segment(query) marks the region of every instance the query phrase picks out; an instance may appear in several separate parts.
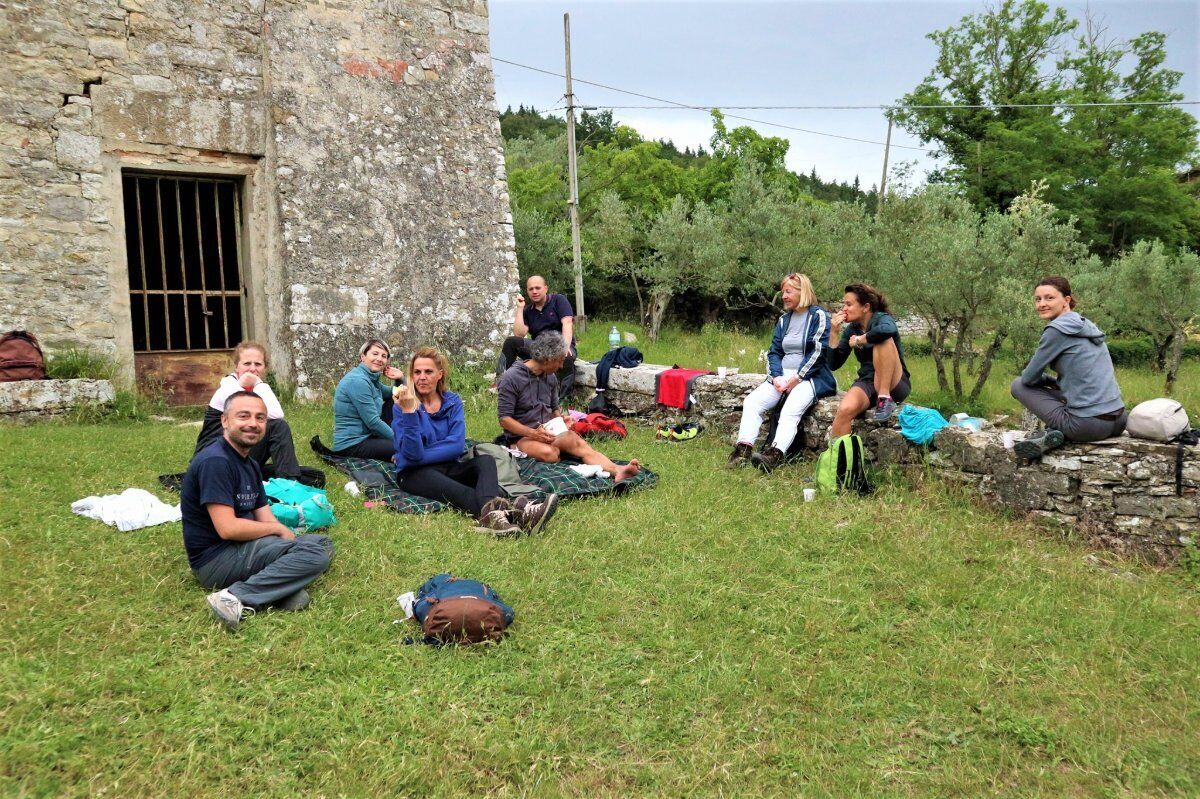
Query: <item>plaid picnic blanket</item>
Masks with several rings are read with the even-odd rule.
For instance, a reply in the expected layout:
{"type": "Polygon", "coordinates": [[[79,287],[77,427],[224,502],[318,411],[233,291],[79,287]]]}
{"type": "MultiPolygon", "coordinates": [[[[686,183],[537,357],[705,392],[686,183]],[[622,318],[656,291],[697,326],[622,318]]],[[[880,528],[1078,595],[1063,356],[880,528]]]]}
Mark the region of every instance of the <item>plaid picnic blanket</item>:
{"type": "MultiPolygon", "coordinates": [[[[368,500],[381,501],[397,512],[421,514],[444,510],[446,504],[402,491],[397,484],[395,464],[377,460],[344,457],[336,455],[321,442],[319,436],[314,436],[309,444],[320,458],[359,483],[364,495],[368,500]]],[[[655,473],[644,467],[638,475],[616,486],[611,479],[582,477],[569,468],[569,463],[549,464],[525,458],[517,461],[521,480],[548,493],[556,493],[562,498],[609,494],[618,495],[632,490],[655,485],[658,479],[655,473]]],[[[467,441],[468,448],[477,442],[467,441]]]]}

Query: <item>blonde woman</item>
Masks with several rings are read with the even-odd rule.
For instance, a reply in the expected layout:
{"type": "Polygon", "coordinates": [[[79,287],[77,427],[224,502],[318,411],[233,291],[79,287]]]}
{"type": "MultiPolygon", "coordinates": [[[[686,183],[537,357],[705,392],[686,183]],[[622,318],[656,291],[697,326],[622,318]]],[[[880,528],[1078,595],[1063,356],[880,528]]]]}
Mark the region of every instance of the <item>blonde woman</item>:
{"type": "Polygon", "coordinates": [[[745,397],[737,442],[728,460],[730,467],[742,466],[751,460],[764,471],[770,472],[781,463],[794,440],[804,413],[818,399],[836,393],[836,383],[826,362],[825,351],[829,345],[830,317],[818,304],[810,279],[803,274],[791,273],[780,282],[784,311],[777,321],[768,354],[769,378],[745,397]],[[764,414],[782,404],[774,439],[761,453],[752,455],[753,445],[758,436],[764,414]]]}

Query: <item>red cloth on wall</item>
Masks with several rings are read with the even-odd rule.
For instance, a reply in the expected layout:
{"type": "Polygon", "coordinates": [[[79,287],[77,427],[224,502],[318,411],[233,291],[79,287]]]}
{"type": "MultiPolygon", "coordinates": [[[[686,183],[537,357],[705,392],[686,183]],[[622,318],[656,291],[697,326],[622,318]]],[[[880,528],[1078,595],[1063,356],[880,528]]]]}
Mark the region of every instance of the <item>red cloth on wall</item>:
{"type": "Polygon", "coordinates": [[[660,372],[656,379],[656,402],[671,408],[685,409],[690,405],[689,400],[691,385],[698,376],[713,374],[711,370],[686,369],[677,367],[660,372]]]}

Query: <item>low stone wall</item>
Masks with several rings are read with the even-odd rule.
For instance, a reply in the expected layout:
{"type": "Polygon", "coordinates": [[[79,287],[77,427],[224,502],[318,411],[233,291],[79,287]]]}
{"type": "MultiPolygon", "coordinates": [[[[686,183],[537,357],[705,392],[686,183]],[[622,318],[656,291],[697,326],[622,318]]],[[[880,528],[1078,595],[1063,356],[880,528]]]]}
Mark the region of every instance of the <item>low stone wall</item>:
{"type": "MultiPolygon", "coordinates": [[[[1001,431],[989,426],[977,434],[960,428],[944,428],[928,448],[916,446],[905,440],[893,422],[882,426],[860,419],[854,425],[877,464],[920,465],[951,481],[976,490],[984,500],[1076,530],[1095,543],[1164,564],[1177,560],[1200,537],[1200,452],[1192,446],[1184,451],[1179,496],[1176,492],[1176,446],[1123,437],[1085,445],[1070,444],[1033,464],[1022,463],[1003,444],[1001,431]]],[[[745,395],[766,378],[761,374],[742,374],[721,379],[714,376],[699,377],[693,387],[697,406],[685,414],[689,419],[703,421],[710,431],[733,439],[745,395]]],[[[608,398],[628,416],[654,424],[684,415],[680,410],[662,408],[654,403],[655,375],[666,367],[645,364],[632,370],[611,370],[608,398]]],[[[824,448],[838,399],[822,399],[804,420],[806,448],[815,451],[824,448]]],[[[580,361],[576,365],[576,385],[583,402],[595,388],[595,365],[580,361]]]]}
{"type": "Polygon", "coordinates": [[[84,405],[110,405],[116,396],[111,381],[87,379],[67,380],[28,380],[0,383],[0,419],[16,421],[30,421],[62,414],[77,406],[84,405]]]}

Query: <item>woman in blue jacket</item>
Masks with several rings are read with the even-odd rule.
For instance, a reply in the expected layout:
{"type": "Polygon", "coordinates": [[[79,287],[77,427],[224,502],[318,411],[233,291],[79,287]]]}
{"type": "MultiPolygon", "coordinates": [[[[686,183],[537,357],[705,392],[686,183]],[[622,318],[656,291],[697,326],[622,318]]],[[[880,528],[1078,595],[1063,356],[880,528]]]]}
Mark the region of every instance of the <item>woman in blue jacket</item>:
{"type": "Polygon", "coordinates": [[[393,387],[382,385],[381,375],[401,383],[404,377],[403,371],[389,365],[390,347],[379,339],[369,339],[360,349],[360,363],[340,380],[336,388],[333,401],[334,421],[333,449],[336,455],[368,459],[391,460],[394,450],[391,427],[382,414],[391,408],[393,387]]]}
{"type": "Polygon", "coordinates": [[[463,457],[466,449],[466,431],[464,407],[460,397],[446,388],[449,365],[444,355],[433,347],[422,347],[411,357],[409,374],[412,386],[400,385],[394,391],[395,406],[391,425],[394,437],[395,460],[399,487],[409,493],[446,503],[479,520],[479,529],[497,535],[511,535],[522,531],[533,533],[540,531],[556,509],[558,497],[552,493],[539,503],[520,496],[515,504],[506,498],[499,484],[496,461],[488,456],[463,457]]]}
{"type": "Polygon", "coordinates": [[[836,393],[836,383],[826,363],[825,350],[829,343],[830,317],[817,303],[811,282],[806,275],[791,273],[780,283],[785,312],[776,323],[772,342],[768,351],[769,379],[751,392],[744,400],[737,442],[729,458],[730,467],[742,466],[750,459],[767,473],[780,464],[794,440],[804,413],[816,399],[836,393]],[[774,438],[760,454],[752,455],[753,444],[757,439],[764,415],[783,402],[774,438]]]}

